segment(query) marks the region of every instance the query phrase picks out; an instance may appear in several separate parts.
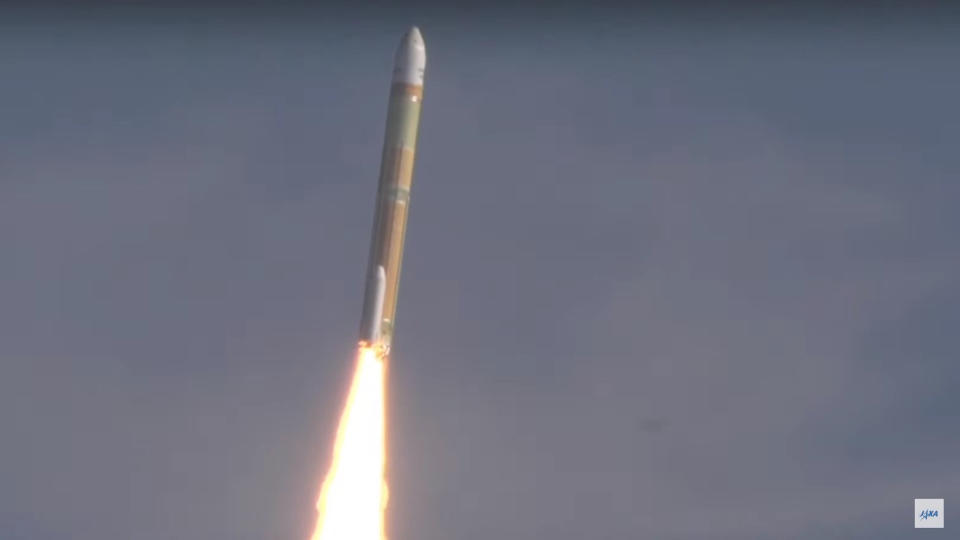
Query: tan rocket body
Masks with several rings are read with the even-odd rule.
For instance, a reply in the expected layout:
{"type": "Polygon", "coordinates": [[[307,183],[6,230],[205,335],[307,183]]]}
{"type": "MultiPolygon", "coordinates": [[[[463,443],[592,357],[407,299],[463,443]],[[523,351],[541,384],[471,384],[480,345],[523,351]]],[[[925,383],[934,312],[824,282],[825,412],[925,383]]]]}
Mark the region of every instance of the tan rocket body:
{"type": "Polygon", "coordinates": [[[369,258],[359,339],[364,343],[389,351],[394,328],[406,226],[408,214],[423,90],[423,81],[426,58],[424,44],[418,28],[413,27],[404,35],[397,53],[392,80],[369,258]]]}

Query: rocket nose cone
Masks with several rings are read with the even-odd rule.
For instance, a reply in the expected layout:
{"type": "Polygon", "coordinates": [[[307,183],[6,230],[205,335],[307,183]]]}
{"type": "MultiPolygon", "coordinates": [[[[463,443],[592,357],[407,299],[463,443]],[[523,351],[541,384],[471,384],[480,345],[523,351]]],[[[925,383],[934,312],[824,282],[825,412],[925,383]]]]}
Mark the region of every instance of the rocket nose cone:
{"type": "Polygon", "coordinates": [[[403,43],[415,47],[424,48],[422,36],[418,27],[413,26],[404,34],[403,43]]]}
{"type": "Polygon", "coordinates": [[[426,60],[424,41],[418,28],[414,26],[405,33],[402,39],[396,55],[393,77],[393,82],[398,82],[422,86],[426,60]]]}

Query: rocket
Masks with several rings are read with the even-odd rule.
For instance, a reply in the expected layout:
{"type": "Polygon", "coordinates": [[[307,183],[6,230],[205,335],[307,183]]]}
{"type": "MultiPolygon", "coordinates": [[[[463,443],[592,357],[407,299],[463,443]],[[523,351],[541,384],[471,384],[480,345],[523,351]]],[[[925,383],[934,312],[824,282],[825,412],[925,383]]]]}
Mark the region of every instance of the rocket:
{"type": "Polygon", "coordinates": [[[394,329],[398,290],[409,206],[423,89],[424,73],[426,61],[425,46],[418,28],[412,27],[404,35],[396,54],[392,78],[372,234],[365,284],[364,300],[360,328],[360,343],[379,349],[384,356],[388,353],[394,329]]]}

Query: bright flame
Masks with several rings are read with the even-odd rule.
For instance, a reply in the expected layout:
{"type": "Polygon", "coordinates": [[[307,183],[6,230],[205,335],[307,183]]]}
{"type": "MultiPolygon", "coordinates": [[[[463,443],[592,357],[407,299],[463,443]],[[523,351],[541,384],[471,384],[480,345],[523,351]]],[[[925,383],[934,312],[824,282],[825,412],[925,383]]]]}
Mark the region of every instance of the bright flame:
{"type": "Polygon", "coordinates": [[[318,521],[311,540],[385,540],[384,513],[387,501],[387,488],[384,476],[385,466],[385,437],[384,360],[375,349],[361,344],[355,375],[338,428],[331,466],[324,481],[317,504],[318,521]]]}

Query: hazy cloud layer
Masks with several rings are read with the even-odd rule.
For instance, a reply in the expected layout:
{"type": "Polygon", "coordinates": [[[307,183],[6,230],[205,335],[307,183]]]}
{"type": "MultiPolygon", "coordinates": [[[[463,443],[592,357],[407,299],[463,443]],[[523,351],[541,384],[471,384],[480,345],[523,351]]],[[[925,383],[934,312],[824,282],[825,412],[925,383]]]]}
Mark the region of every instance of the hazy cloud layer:
{"type": "MultiPolygon", "coordinates": [[[[960,500],[959,398],[960,252],[957,248],[960,159],[960,77],[952,67],[960,45],[944,28],[792,25],[752,20],[745,24],[553,22],[521,32],[517,25],[470,27],[440,18],[423,22],[429,67],[391,386],[391,526],[393,539],[559,538],[906,538],[915,496],[960,500]]],[[[4,81],[0,88],[0,358],[0,536],[15,539],[255,539],[305,538],[351,366],[393,50],[402,24],[126,24],[24,26],[0,37],[4,81]]]]}

